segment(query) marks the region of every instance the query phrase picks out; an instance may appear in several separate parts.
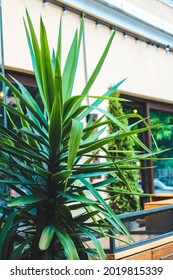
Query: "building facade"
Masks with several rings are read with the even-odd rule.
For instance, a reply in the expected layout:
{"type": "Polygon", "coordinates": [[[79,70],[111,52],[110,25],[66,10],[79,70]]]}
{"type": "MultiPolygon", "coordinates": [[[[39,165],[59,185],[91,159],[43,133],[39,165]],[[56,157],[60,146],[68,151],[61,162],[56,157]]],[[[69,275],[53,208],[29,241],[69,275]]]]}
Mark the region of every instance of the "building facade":
{"type": "MultiPolygon", "coordinates": [[[[84,1],[78,0],[68,0],[64,1],[48,0],[1,0],[2,14],[2,30],[1,43],[3,37],[3,51],[1,50],[1,56],[3,56],[3,62],[6,75],[12,75],[33,91],[36,86],[32,70],[32,66],[24,28],[23,17],[25,18],[25,10],[27,7],[36,29],[38,33],[40,16],[42,16],[48,32],[49,41],[52,48],[56,48],[60,17],[62,16],[63,28],[63,55],[66,57],[71,40],[75,31],[79,26],[82,14],[84,14],[85,20],[85,26],[77,76],[73,94],[80,92],[90,76],[102,53],[111,34],[112,30],[116,29],[116,35],[107,58],[97,79],[90,92],[91,95],[98,95],[104,93],[112,84],[116,84],[122,79],[127,78],[120,88],[122,96],[132,100],[131,104],[124,104],[127,111],[138,112],[152,122],[160,121],[166,124],[162,132],[160,131],[155,135],[162,146],[171,147],[171,142],[173,139],[172,127],[173,123],[173,84],[172,80],[173,56],[173,0],[88,0],[84,1]],[[167,134],[164,137],[165,130],[167,134]]],[[[173,163],[170,161],[164,165],[157,168],[155,173],[152,168],[145,171],[142,176],[144,190],[148,192],[154,192],[154,178],[159,180],[167,186],[173,186],[173,163]]],[[[144,142],[152,149],[152,137],[148,134],[141,136],[144,142]]],[[[148,161],[144,165],[149,167],[152,163],[148,161]]],[[[169,155],[173,157],[171,151],[169,155]]]]}

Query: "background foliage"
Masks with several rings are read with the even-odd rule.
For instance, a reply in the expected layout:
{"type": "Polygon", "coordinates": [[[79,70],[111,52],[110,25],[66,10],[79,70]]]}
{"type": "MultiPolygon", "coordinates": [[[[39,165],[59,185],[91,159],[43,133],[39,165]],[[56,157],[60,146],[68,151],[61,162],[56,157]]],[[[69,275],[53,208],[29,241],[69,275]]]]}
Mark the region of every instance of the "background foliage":
{"type": "MultiPolygon", "coordinates": [[[[141,189],[137,186],[139,179],[139,170],[134,168],[138,167],[133,160],[135,155],[135,151],[134,147],[135,143],[133,139],[129,136],[127,136],[122,139],[115,139],[109,142],[108,149],[114,151],[109,153],[117,158],[122,159],[126,158],[132,161],[131,163],[127,163],[127,170],[124,170],[119,174],[120,178],[116,181],[109,184],[108,189],[111,190],[118,190],[124,192],[141,193],[141,189]],[[129,169],[130,166],[133,169],[129,169]]],[[[135,195],[131,194],[132,195],[120,193],[112,197],[110,204],[111,208],[118,214],[122,213],[135,211],[140,209],[140,196],[135,195]]],[[[113,100],[109,100],[109,104],[108,111],[115,117],[119,119],[127,114],[123,111],[123,107],[121,103],[118,99],[120,95],[119,91],[117,90],[110,95],[117,98],[113,100]]],[[[118,131],[118,126],[114,123],[109,123],[109,133],[111,134],[118,131]]],[[[129,119],[125,118],[121,121],[124,125],[128,126],[128,120],[129,119]]]]}

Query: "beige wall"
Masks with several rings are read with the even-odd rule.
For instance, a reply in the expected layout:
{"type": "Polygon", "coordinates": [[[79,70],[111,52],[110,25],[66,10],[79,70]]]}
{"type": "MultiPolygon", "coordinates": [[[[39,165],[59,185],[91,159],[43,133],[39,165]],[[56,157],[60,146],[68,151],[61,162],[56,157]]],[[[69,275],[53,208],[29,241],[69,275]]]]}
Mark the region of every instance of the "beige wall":
{"type": "MultiPolygon", "coordinates": [[[[172,78],[173,58],[173,54],[168,54],[163,50],[159,49],[158,51],[156,47],[148,47],[146,43],[142,42],[136,43],[135,39],[130,37],[125,38],[122,33],[117,32],[106,61],[95,84],[90,92],[94,94],[97,92],[102,93],[112,84],[116,83],[125,78],[128,78],[121,87],[121,89],[129,93],[129,94],[143,96],[160,100],[167,100],[173,104],[173,87],[172,78]]],[[[88,65],[88,69],[90,73],[99,58],[102,51],[108,40],[111,33],[108,28],[101,26],[97,28],[94,23],[87,20],[86,23],[86,40],[88,65]],[[93,36],[91,37],[91,32],[93,36]]]]}
{"type": "Polygon", "coordinates": [[[160,5],[159,0],[147,0],[143,1],[139,0],[126,0],[130,3],[133,4],[138,7],[145,10],[146,11],[152,13],[153,15],[160,16],[160,5]]]}
{"type": "Polygon", "coordinates": [[[138,7],[145,10],[146,11],[150,13],[155,16],[160,17],[161,19],[166,21],[172,24],[173,24],[173,18],[172,13],[173,15],[173,9],[169,6],[159,0],[142,0],[144,1],[138,0],[128,0],[129,3],[133,4],[138,7]]]}
{"type": "MultiPolygon", "coordinates": [[[[149,48],[146,43],[142,42],[136,43],[132,37],[124,38],[123,33],[117,33],[114,41],[111,47],[109,54],[100,74],[90,92],[92,94],[101,94],[105,92],[110,85],[116,83],[125,78],[128,78],[121,87],[121,89],[131,95],[136,95],[152,99],[162,100],[166,102],[173,103],[173,84],[172,80],[173,54],[168,54],[163,50],[159,50],[155,47],[149,48]]],[[[47,29],[51,47],[56,47],[59,22],[59,18],[63,10],[51,4],[44,6],[41,0],[2,0],[3,14],[4,41],[5,55],[5,65],[11,67],[26,70],[32,70],[23,22],[23,17],[25,14],[25,7],[27,7],[33,20],[35,27],[38,32],[40,14],[42,15],[47,29]]],[[[111,34],[110,28],[102,26],[97,27],[93,21],[86,19],[85,24],[85,33],[87,52],[86,51],[87,61],[88,73],[91,74],[111,34]]],[[[63,15],[63,29],[64,37],[63,52],[65,57],[68,51],[69,45],[76,28],[79,24],[80,20],[79,16],[69,12],[63,15]]],[[[76,94],[83,88],[85,81],[84,69],[83,48],[81,48],[80,62],[77,77],[77,82],[74,90],[76,94]]]]}

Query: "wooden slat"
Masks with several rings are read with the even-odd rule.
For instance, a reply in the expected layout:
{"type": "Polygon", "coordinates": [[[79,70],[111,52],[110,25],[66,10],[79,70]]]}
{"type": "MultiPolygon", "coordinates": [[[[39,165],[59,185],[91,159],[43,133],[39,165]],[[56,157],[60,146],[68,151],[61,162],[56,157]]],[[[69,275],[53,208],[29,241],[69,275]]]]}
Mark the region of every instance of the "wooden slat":
{"type": "Polygon", "coordinates": [[[173,242],[170,243],[162,246],[161,246],[152,250],[152,255],[154,256],[152,256],[154,260],[160,260],[161,258],[166,259],[173,260],[173,256],[171,257],[168,256],[172,254],[173,254],[173,242]]]}
{"type": "Polygon", "coordinates": [[[132,255],[128,257],[124,258],[124,260],[152,260],[152,252],[151,250],[147,250],[149,251],[145,251],[137,254],[132,255]]]}
{"type": "Polygon", "coordinates": [[[145,210],[153,208],[162,207],[160,206],[165,206],[173,204],[173,198],[169,199],[159,200],[157,201],[144,203],[144,208],[145,210]]]}
{"type": "Polygon", "coordinates": [[[173,236],[169,236],[171,237],[164,238],[156,241],[150,242],[146,244],[132,248],[130,250],[130,246],[128,250],[123,250],[125,251],[115,253],[115,259],[125,259],[123,258],[128,257],[135,254],[140,253],[144,251],[151,250],[157,247],[164,245],[168,243],[173,242],[173,236]]]}

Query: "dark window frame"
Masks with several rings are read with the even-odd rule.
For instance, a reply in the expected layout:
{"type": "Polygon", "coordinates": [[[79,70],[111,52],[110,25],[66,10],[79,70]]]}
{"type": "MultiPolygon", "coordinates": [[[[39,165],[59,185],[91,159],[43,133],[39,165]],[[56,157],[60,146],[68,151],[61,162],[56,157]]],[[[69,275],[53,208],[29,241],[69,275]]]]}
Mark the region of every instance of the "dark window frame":
{"type": "Polygon", "coordinates": [[[26,86],[35,87],[37,87],[37,85],[34,74],[30,73],[19,72],[19,71],[9,69],[5,69],[5,75],[9,80],[11,83],[15,84],[14,80],[11,77],[15,78],[17,80],[21,83],[26,86]]]}

